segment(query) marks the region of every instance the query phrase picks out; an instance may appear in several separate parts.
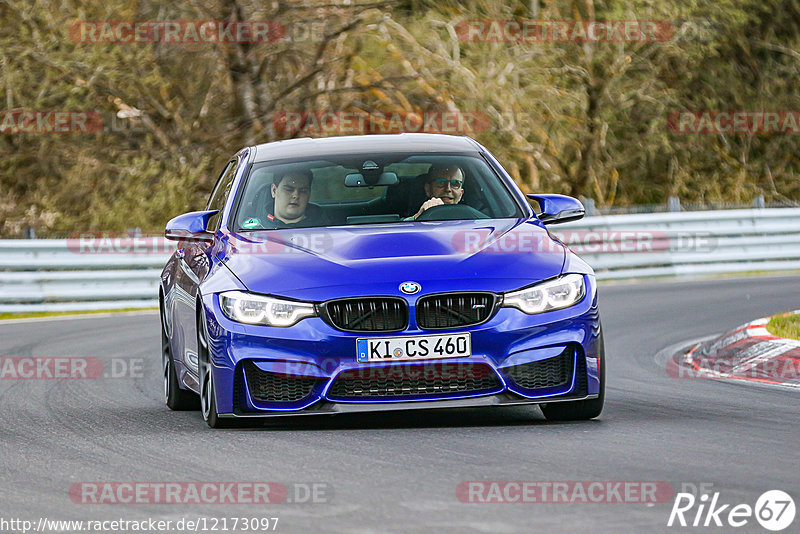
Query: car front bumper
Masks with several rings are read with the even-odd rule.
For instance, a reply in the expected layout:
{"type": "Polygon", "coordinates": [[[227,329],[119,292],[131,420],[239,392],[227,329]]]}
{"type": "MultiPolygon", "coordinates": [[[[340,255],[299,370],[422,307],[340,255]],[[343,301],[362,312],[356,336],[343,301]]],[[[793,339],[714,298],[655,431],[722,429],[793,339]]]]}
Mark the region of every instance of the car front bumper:
{"type": "Polygon", "coordinates": [[[217,295],[206,295],[203,302],[216,392],[217,410],[222,417],[258,417],[288,415],[311,415],[396,410],[536,404],[597,398],[600,388],[601,329],[595,287],[591,287],[583,301],[569,308],[536,315],[527,315],[515,308],[500,308],[490,320],[480,325],[452,330],[452,332],[470,332],[473,355],[468,357],[407,362],[365,364],[356,362],[356,342],[357,338],[426,335],[444,333],[439,331],[409,329],[391,334],[348,333],[336,329],[318,317],[307,318],[288,328],[247,325],[231,321],[221,311],[217,295]],[[490,372],[497,376],[497,383],[483,389],[419,394],[404,391],[403,395],[344,397],[333,394],[332,386],[342,373],[387,369],[410,373],[433,366],[455,369],[457,373],[490,372]],[[305,397],[299,400],[266,402],[253,397],[244,365],[256,365],[259,371],[282,377],[290,376],[315,381],[305,397]],[[558,357],[571,358],[569,380],[555,387],[522,387],[512,376],[512,370],[558,357]]]}

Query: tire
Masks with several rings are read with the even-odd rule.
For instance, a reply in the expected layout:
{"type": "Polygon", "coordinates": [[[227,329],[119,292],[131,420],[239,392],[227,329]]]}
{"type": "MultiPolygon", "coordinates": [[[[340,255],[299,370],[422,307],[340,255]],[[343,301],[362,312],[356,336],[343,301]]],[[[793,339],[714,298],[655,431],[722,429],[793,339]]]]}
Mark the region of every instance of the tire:
{"type": "Polygon", "coordinates": [[[550,421],[568,421],[589,420],[597,417],[601,414],[604,405],[605,387],[605,353],[602,329],[601,331],[598,343],[599,347],[598,351],[599,355],[600,375],[599,395],[596,399],[582,400],[578,401],[551,403],[541,405],[541,409],[546,419],[550,421]]]}
{"type": "Polygon", "coordinates": [[[240,421],[233,419],[220,418],[216,406],[216,394],[212,369],[212,365],[210,361],[208,346],[203,325],[202,319],[198,317],[198,325],[197,329],[198,341],[198,356],[200,371],[200,401],[201,411],[204,421],[212,428],[232,428],[240,426],[240,421]]]}
{"type": "Polygon", "coordinates": [[[163,310],[162,308],[161,320],[162,360],[162,373],[164,385],[164,395],[165,403],[170,410],[177,411],[191,411],[199,409],[199,397],[193,392],[186,390],[180,388],[171,352],[171,348],[168,336],[166,335],[163,310]]]}

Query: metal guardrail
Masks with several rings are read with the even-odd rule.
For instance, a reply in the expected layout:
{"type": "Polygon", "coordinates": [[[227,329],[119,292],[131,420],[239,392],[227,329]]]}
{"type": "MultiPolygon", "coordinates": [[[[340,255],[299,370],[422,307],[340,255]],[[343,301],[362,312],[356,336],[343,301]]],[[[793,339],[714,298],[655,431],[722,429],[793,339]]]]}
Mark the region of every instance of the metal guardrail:
{"type": "Polygon", "coordinates": [[[157,307],[159,275],[175,246],[161,237],[134,238],[119,240],[89,240],[89,247],[77,237],[72,239],[0,240],[0,313],[104,310],[157,307]],[[138,252],[137,247],[142,248],[144,252],[138,252]]]}
{"type": "MultiPolygon", "coordinates": [[[[595,269],[599,279],[705,275],[744,272],[800,269],[800,208],[779,208],[696,212],[654,213],[588,217],[580,221],[551,226],[550,230],[558,236],[595,269]]],[[[110,242],[104,246],[83,248],[78,239],[0,240],[0,313],[43,311],[69,311],[157,307],[158,277],[174,246],[162,238],[149,237],[144,245],[145,253],[138,253],[136,247],[121,250],[110,242]]]]}
{"type": "Polygon", "coordinates": [[[580,221],[551,227],[552,231],[570,245],[575,232],[584,239],[573,249],[596,270],[598,279],[615,279],[664,276],[686,276],[800,269],[800,208],[785,208],[641,214],[589,217],[580,221]],[[639,250],[625,250],[626,243],[630,249],[638,246],[639,250]]]}

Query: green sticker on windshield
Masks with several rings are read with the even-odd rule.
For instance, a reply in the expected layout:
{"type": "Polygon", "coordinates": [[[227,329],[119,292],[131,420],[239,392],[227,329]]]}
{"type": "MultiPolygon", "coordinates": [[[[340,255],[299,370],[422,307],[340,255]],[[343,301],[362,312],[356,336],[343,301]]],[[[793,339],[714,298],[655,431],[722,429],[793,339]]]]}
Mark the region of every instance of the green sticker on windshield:
{"type": "Polygon", "coordinates": [[[257,218],[251,218],[247,220],[241,225],[245,228],[249,228],[254,227],[260,225],[260,220],[257,218]]]}

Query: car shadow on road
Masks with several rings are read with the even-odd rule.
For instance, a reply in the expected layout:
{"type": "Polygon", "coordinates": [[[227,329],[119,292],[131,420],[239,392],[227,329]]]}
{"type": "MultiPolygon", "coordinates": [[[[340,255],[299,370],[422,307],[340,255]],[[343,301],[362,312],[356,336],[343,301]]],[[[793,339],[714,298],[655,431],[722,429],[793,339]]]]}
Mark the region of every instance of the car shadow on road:
{"type": "MultiPolygon", "coordinates": [[[[531,426],[538,427],[566,426],[586,429],[588,424],[594,427],[603,423],[602,419],[586,421],[547,421],[536,407],[529,406],[494,408],[451,408],[431,410],[424,409],[327,415],[301,416],[286,416],[237,420],[235,427],[229,430],[215,430],[215,432],[286,431],[312,431],[447,428],[486,428],[531,426]]],[[[76,420],[73,424],[93,433],[115,432],[150,433],[161,436],[165,432],[176,434],[187,432],[191,434],[209,430],[198,411],[172,412],[158,404],[147,408],[125,409],[114,407],[99,408],[93,411],[90,419],[85,419],[86,413],[75,414],[76,420]],[[141,426],[142,419],[152,422],[149,426],[141,426]]]]}

